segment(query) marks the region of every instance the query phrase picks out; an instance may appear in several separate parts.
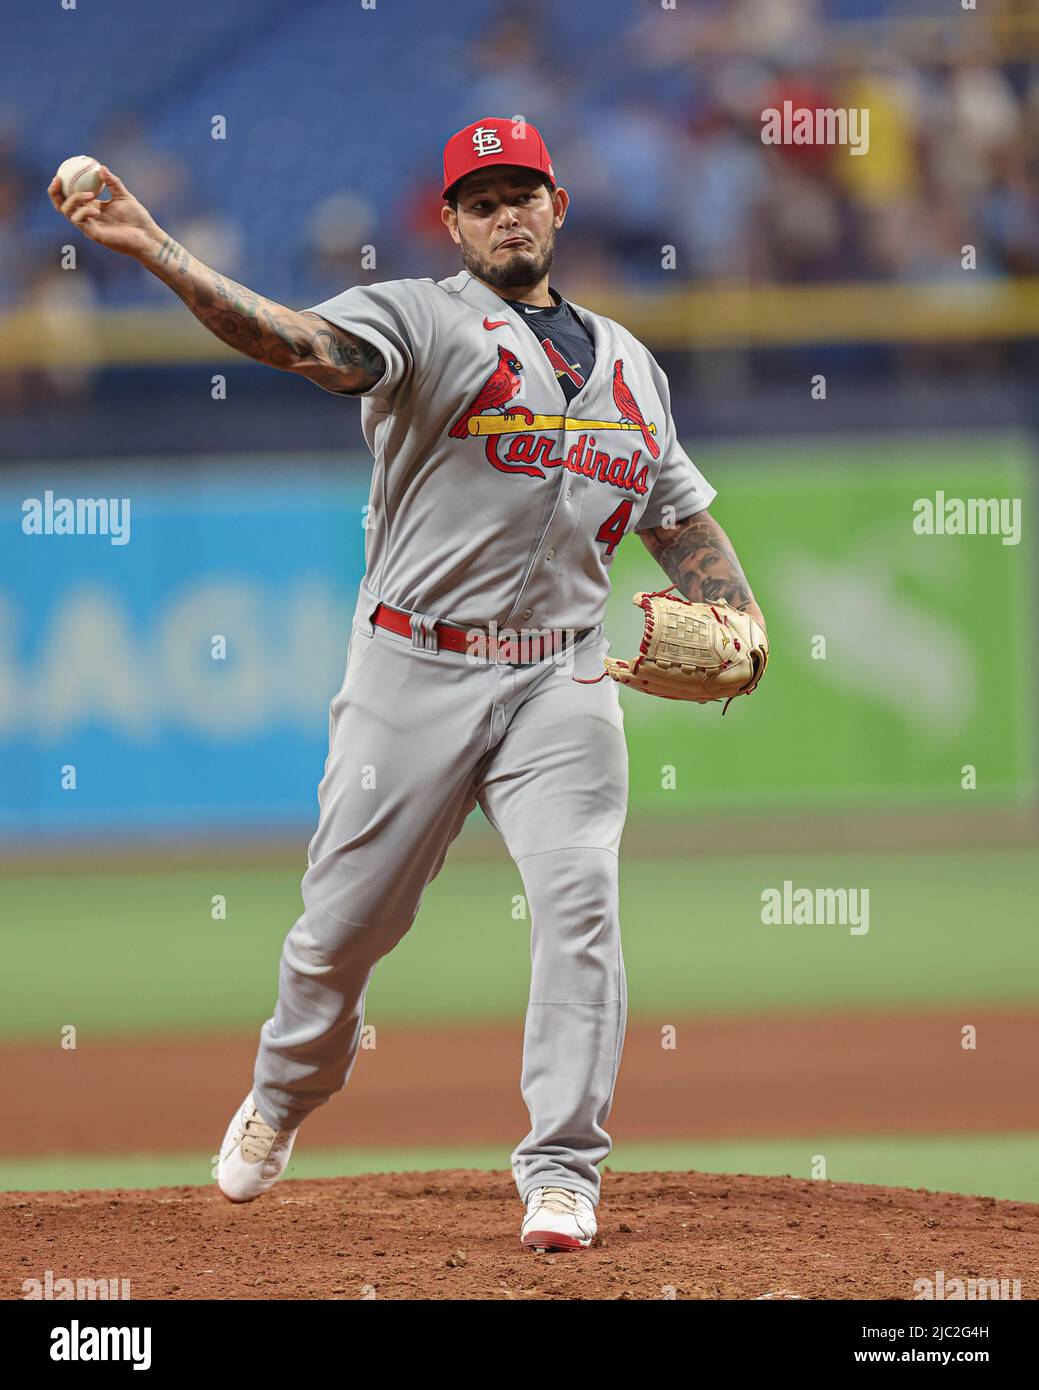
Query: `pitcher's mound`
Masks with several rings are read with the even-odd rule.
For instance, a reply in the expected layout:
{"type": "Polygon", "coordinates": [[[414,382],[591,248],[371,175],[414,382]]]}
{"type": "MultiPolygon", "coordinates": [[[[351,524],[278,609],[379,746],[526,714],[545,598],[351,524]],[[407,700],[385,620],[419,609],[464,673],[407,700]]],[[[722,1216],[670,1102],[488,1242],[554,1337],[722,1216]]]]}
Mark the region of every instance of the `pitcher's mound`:
{"type": "Polygon", "coordinates": [[[954,1194],[777,1178],[679,1173],[604,1173],[597,1242],[587,1251],[548,1255],[525,1250],[518,1242],[522,1208],[509,1174],[454,1170],[282,1182],[257,1202],[236,1207],[221,1198],[215,1187],[0,1194],[0,1293],[19,1299],[48,1283],[54,1297],[70,1287],[59,1280],[129,1280],[132,1299],[366,1299],[913,1299],[938,1286],[938,1296],[1008,1297],[1035,1298],[1039,1289],[1039,1205],[954,1194]]]}

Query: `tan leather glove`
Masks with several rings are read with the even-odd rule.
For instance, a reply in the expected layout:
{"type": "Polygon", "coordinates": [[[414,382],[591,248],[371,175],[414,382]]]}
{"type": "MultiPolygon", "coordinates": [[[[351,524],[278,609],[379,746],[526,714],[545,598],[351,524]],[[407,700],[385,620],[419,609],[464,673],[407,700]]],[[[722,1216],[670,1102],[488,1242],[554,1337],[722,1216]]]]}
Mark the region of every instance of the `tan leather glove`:
{"type": "Polygon", "coordinates": [[[615,680],[654,696],[699,702],[725,700],[724,714],[732,698],[754,691],[767,666],[769,651],[767,635],[753,618],[721,601],[713,603],[694,603],[666,590],[655,593],[636,593],[631,600],[645,611],[645,627],[638,654],[631,662],[610,658],[605,659],[606,673],[615,680]]]}

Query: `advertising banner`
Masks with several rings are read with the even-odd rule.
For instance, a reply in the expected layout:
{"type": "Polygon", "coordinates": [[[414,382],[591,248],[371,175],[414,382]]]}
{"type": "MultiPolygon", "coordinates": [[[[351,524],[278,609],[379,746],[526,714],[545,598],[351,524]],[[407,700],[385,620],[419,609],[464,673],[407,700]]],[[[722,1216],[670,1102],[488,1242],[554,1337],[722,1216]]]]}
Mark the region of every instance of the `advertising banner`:
{"type": "MultiPolygon", "coordinates": [[[[352,607],[362,570],[368,471],[322,455],[243,463],[237,459],[148,460],[117,470],[36,465],[4,474],[0,491],[0,837],[25,839],[150,831],[311,827],[327,744],[327,704],[342,681],[352,607]]],[[[720,493],[711,511],[728,530],[768,618],[774,658],[757,693],[730,706],[694,706],[622,692],[631,758],[631,810],[666,815],[691,809],[882,805],[886,799],[1021,803],[1034,789],[1035,670],[1030,655],[1034,621],[1033,464],[1023,442],[1001,438],[713,446],[696,458],[720,493]]],[[[642,625],[630,594],[669,583],[636,536],[628,535],[616,555],[607,627],[615,655],[634,655],[642,625]]]]}

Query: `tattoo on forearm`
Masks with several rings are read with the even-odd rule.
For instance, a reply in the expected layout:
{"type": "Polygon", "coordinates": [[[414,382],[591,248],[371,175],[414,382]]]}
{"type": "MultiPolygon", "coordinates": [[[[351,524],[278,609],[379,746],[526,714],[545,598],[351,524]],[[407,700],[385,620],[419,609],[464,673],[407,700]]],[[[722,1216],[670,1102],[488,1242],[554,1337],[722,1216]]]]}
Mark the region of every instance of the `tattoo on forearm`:
{"type": "Polygon", "coordinates": [[[181,246],[171,238],[166,237],[157,255],[159,263],[171,265],[175,263],[181,274],[186,274],[191,260],[190,254],[181,246]]]}
{"type": "Polygon", "coordinates": [[[375,384],[385,373],[385,361],[380,352],[369,343],[346,334],[318,316],[305,312],[296,312],[263,297],[194,260],[177,242],[167,236],[154,257],[164,272],[161,276],[205,327],[232,348],[266,364],[286,370],[299,371],[320,384],[339,390],[344,372],[360,372],[364,378],[357,386],[375,384]]]}
{"type": "Polygon", "coordinates": [[[754,602],[753,595],[725,530],[705,511],[692,516],[670,528],[657,528],[640,533],[647,547],[685,598],[698,602],[725,601],[733,607],[741,609],[754,602]]]}

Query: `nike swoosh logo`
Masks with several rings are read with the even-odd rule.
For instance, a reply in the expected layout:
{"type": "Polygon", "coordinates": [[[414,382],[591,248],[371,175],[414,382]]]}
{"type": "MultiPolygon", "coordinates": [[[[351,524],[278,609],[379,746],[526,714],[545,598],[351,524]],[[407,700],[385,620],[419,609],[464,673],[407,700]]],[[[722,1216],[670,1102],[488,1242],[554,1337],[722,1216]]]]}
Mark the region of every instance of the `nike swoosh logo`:
{"type": "Polygon", "coordinates": [[[542,312],[546,306],[539,306],[541,307],[529,308],[525,308],[525,313],[529,315],[529,314],[538,313],[542,312]]]}
{"type": "Polygon", "coordinates": [[[484,329],[491,330],[503,326],[507,326],[507,321],[490,321],[488,317],[485,316],[483,323],[484,329]]]}

